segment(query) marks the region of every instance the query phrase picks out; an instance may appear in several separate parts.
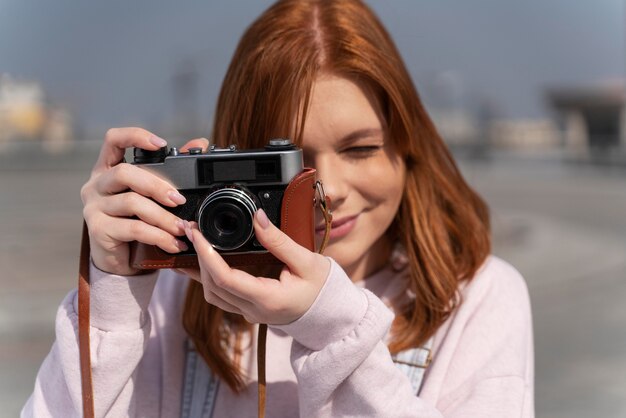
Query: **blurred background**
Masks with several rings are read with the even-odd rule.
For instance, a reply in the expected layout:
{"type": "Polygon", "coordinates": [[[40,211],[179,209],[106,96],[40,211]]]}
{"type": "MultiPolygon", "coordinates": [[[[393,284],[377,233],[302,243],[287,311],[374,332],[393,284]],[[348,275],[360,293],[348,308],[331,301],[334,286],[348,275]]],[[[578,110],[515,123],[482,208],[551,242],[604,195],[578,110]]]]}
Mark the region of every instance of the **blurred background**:
{"type": "MultiPolygon", "coordinates": [[[[536,348],[536,408],[538,417],[626,417],[626,212],[626,6],[623,0],[572,1],[568,0],[509,2],[494,0],[370,0],[370,4],[393,35],[429,111],[456,156],[469,182],[485,197],[492,209],[494,252],[515,265],[526,278],[532,299],[536,348]]],[[[191,1],[184,4],[155,0],[93,2],[0,0],[0,287],[0,416],[15,417],[33,388],[35,375],[53,340],[55,311],[65,294],[75,286],[81,222],[80,186],[85,182],[108,127],[140,125],[179,145],[189,138],[208,136],[218,90],[233,50],[244,29],[271,2],[246,0],[227,3],[191,1]]]]}

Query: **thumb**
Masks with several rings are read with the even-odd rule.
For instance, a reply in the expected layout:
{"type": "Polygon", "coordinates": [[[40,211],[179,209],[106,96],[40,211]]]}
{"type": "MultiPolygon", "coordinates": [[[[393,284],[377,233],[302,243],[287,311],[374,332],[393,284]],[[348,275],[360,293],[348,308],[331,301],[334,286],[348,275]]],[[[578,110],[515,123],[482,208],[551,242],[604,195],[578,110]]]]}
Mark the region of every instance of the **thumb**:
{"type": "Polygon", "coordinates": [[[263,209],[258,209],[255,214],[254,219],[254,225],[256,237],[263,246],[278,259],[287,265],[292,272],[301,277],[306,273],[313,260],[314,253],[296,243],[286,234],[274,225],[269,219],[263,209]]]}

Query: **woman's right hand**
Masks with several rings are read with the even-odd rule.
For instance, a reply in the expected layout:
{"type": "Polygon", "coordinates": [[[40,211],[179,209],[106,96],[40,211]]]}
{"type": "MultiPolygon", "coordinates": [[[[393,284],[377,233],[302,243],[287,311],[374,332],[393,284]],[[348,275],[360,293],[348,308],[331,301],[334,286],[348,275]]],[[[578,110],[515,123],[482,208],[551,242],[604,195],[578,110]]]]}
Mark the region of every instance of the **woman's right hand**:
{"type": "Polygon", "coordinates": [[[140,128],[112,128],[106,133],[99,157],[92,171],[90,178],[81,189],[81,198],[84,206],[83,215],[88,227],[92,261],[97,268],[106,272],[122,275],[138,274],[139,270],[132,268],[129,263],[129,242],[136,241],[156,246],[170,253],[177,253],[187,248],[185,244],[175,237],[184,235],[183,221],[160,205],[174,207],[185,203],[185,199],[169,182],[142,168],[123,162],[126,148],[136,147],[148,150],[157,150],[166,145],[165,141],[148,131],[140,128]]]}

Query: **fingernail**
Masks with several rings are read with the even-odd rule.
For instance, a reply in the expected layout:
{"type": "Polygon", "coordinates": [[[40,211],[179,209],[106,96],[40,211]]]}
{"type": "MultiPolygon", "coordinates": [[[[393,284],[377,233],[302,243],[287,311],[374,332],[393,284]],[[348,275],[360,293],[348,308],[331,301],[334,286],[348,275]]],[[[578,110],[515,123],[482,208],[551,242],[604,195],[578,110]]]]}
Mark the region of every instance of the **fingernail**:
{"type": "Polygon", "coordinates": [[[154,145],[160,147],[165,147],[167,144],[166,140],[164,140],[164,139],[154,135],[153,135],[149,138],[149,142],[154,145]]]}
{"type": "Polygon", "coordinates": [[[257,212],[257,219],[260,225],[263,229],[265,229],[269,226],[270,222],[266,214],[263,209],[258,209],[257,212]]]}
{"type": "Polygon", "coordinates": [[[193,243],[193,236],[191,226],[187,220],[183,221],[184,225],[185,233],[188,239],[193,243]]]}
{"type": "Polygon", "coordinates": [[[186,203],[186,198],[176,190],[172,190],[168,192],[168,197],[175,203],[179,205],[186,203]]]}
{"type": "Polygon", "coordinates": [[[178,219],[175,224],[177,228],[180,232],[184,233],[185,229],[185,228],[184,224],[182,220],[178,219]]]}
{"type": "Polygon", "coordinates": [[[182,251],[186,251],[189,249],[187,245],[187,244],[182,241],[178,240],[175,240],[175,244],[177,248],[182,251]]]}

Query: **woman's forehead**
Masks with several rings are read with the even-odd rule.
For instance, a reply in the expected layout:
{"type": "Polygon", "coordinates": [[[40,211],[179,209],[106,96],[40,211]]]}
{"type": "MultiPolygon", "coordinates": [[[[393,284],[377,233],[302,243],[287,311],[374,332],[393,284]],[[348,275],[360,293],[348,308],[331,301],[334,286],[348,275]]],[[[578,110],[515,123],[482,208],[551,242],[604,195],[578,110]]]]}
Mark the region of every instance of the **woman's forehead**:
{"type": "Polygon", "coordinates": [[[346,144],[365,138],[382,138],[384,130],[384,121],[377,102],[374,97],[352,80],[336,76],[320,78],[314,83],[310,102],[308,107],[302,135],[303,142],[310,142],[334,143],[341,142],[346,144]]]}

